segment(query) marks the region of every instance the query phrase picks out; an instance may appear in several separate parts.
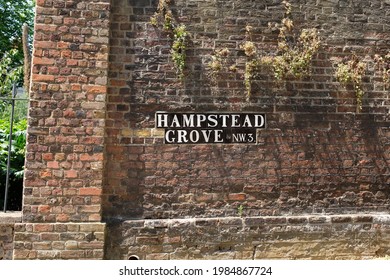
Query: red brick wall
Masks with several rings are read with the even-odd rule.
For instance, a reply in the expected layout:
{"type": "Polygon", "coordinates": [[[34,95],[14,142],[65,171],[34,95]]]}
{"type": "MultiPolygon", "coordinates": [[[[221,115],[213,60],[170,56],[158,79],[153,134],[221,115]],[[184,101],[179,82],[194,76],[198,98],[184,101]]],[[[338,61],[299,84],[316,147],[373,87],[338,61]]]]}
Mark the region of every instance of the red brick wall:
{"type": "MultiPolygon", "coordinates": [[[[387,11],[390,6],[382,1],[334,1],[294,0],[292,9],[295,28],[316,27],[322,39],[322,46],[313,63],[313,75],[301,80],[286,80],[278,84],[266,70],[254,84],[251,98],[247,101],[244,80],[245,55],[240,47],[245,37],[245,25],[253,25],[255,32],[254,39],[261,44],[265,52],[275,50],[278,32],[269,32],[267,23],[281,21],[284,11],[281,1],[213,1],[177,0],[171,5],[176,21],[186,24],[191,35],[184,81],[178,81],[170,56],[170,42],[165,33],[150,25],[150,18],[156,10],[157,0],[118,0],[86,1],[38,0],[35,30],[23,211],[23,222],[15,225],[14,258],[103,258],[103,244],[107,247],[105,258],[127,258],[127,254],[142,252],[144,245],[157,245],[151,249],[158,253],[169,253],[160,245],[165,242],[178,244],[179,251],[205,241],[215,245],[206,255],[218,256],[216,248],[234,247],[251,227],[258,216],[281,216],[287,235],[292,223],[297,223],[296,238],[306,238],[298,229],[312,230],[317,226],[305,218],[307,214],[339,214],[385,212],[389,205],[389,108],[388,93],[373,62],[374,54],[386,55],[390,41],[387,11]],[[163,110],[173,112],[193,111],[202,112],[259,112],[267,114],[267,128],[258,132],[258,145],[164,145],[161,131],[154,129],[154,113],[163,110]],[[368,73],[364,78],[364,95],[362,112],[357,115],[355,95],[351,88],[343,89],[334,77],[335,65],[344,57],[350,56],[353,50],[368,63],[368,73]],[[174,218],[196,230],[188,216],[199,221],[200,231],[214,233],[213,217],[239,216],[243,217],[218,221],[226,235],[209,234],[206,239],[188,242],[182,237],[186,234],[162,219],[161,224],[166,231],[158,233],[159,224],[141,224],[134,231],[135,238],[128,236],[134,225],[132,219],[157,219],[174,218]],[[237,73],[222,73],[216,85],[211,79],[206,67],[214,50],[224,47],[231,51],[231,60],[237,63],[237,73]],[[295,220],[286,220],[285,215],[303,215],[295,220]],[[109,234],[104,242],[105,224],[101,221],[107,222],[109,234]]],[[[317,241],[325,237],[336,242],[340,236],[336,230],[341,230],[346,241],[352,236],[348,230],[355,223],[357,228],[374,223],[346,218],[342,228],[331,224],[332,230],[327,231],[328,223],[318,233],[317,241]]],[[[233,258],[266,257],[255,238],[276,238],[280,235],[261,235],[263,228],[259,226],[240,253],[233,258]]],[[[369,246],[366,253],[357,252],[359,256],[379,255],[387,253],[385,228],[383,242],[369,246]]],[[[368,236],[362,244],[377,235],[370,225],[368,236]]],[[[338,223],[327,216],[329,224],[338,223]]],[[[158,254],[148,258],[163,258],[158,254]]],[[[280,257],[286,256],[282,249],[280,257]]]]}
{"type": "Polygon", "coordinates": [[[44,259],[59,258],[68,259],[103,258],[103,249],[105,224],[101,224],[101,196],[103,183],[105,118],[108,66],[110,1],[86,1],[38,0],[36,7],[32,77],[29,116],[28,138],[25,171],[23,214],[22,223],[15,226],[14,259],[44,259]]]}
{"type": "Polygon", "coordinates": [[[32,79],[30,103],[27,154],[23,212],[24,221],[55,222],[81,222],[101,220],[100,209],[101,205],[100,196],[102,190],[105,123],[105,108],[106,104],[109,31],[109,1],[92,2],[88,1],[43,1],[37,1],[33,59],[32,79]]]}
{"type": "Polygon", "coordinates": [[[300,80],[289,80],[277,83],[270,73],[264,72],[254,85],[251,98],[247,102],[243,76],[245,57],[240,47],[245,37],[245,27],[248,23],[255,29],[254,40],[261,42],[265,52],[275,49],[278,32],[267,32],[268,22],[279,22],[285,13],[281,1],[175,1],[172,9],[177,21],[185,24],[191,35],[187,63],[186,76],[183,83],[177,80],[170,54],[170,46],[167,34],[149,24],[150,18],[156,10],[157,1],[115,1],[112,12],[109,87],[107,113],[107,164],[103,206],[105,218],[156,218],[209,217],[235,215],[241,204],[246,215],[271,215],[311,213],[335,213],[385,211],[389,204],[389,148],[388,93],[373,62],[374,54],[385,55],[390,40],[386,18],[387,4],[379,1],[292,1],[293,20],[297,29],[317,27],[322,40],[322,46],[313,63],[313,72],[310,77],[300,80]],[[250,111],[267,113],[267,128],[258,132],[258,145],[219,145],[179,146],[162,144],[161,132],[153,129],[155,112],[164,110],[172,112],[194,111],[201,112],[212,111],[235,112],[250,111]],[[341,58],[350,56],[353,51],[368,63],[369,70],[364,80],[363,112],[356,114],[356,101],[354,92],[343,88],[334,77],[336,66],[341,58]],[[207,65],[214,50],[224,47],[230,50],[232,60],[238,64],[238,73],[222,73],[216,86],[210,79],[207,65]]]}

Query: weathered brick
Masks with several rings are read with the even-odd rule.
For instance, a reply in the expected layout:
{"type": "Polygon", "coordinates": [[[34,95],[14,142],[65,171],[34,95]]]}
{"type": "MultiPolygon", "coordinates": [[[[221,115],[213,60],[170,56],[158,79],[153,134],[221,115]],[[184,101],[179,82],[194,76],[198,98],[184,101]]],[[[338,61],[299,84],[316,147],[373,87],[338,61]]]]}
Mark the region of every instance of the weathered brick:
{"type": "Polygon", "coordinates": [[[45,57],[39,58],[41,57],[38,57],[34,58],[34,64],[37,65],[41,64],[42,65],[51,65],[55,64],[56,60],[54,59],[49,58],[45,57]]]}
{"type": "Polygon", "coordinates": [[[141,237],[137,237],[136,239],[138,244],[142,245],[143,244],[156,244],[156,245],[161,243],[161,241],[159,237],[147,236],[143,236],[141,237]]]}
{"type": "Polygon", "coordinates": [[[291,218],[287,218],[288,223],[293,224],[303,224],[307,222],[307,218],[305,217],[289,217],[291,218]]]}
{"type": "Polygon", "coordinates": [[[100,241],[92,241],[90,242],[80,242],[78,243],[78,247],[81,249],[103,249],[104,247],[104,242],[100,241]]]}
{"type": "Polygon", "coordinates": [[[54,225],[50,224],[35,224],[34,227],[34,232],[52,232],[54,228],[54,225]]]}
{"type": "Polygon", "coordinates": [[[26,250],[15,250],[14,252],[13,259],[16,260],[21,260],[36,259],[37,257],[37,253],[36,251],[26,250]]]}
{"type": "Polygon", "coordinates": [[[33,74],[32,77],[35,80],[33,81],[40,82],[54,82],[55,78],[55,76],[54,75],[38,74],[33,74]]]}
{"type": "Polygon", "coordinates": [[[229,194],[228,197],[229,200],[241,201],[245,201],[246,199],[246,194],[240,193],[235,193],[233,194],[229,194]]]}
{"type": "Polygon", "coordinates": [[[90,195],[101,195],[102,191],[101,188],[80,188],[78,193],[83,196],[90,195]]]}
{"type": "Polygon", "coordinates": [[[349,223],[353,220],[352,219],[350,216],[344,217],[346,216],[334,216],[336,217],[331,217],[331,222],[334,223],[349,223]]]}
{"type": "Polygon", "coordinates": [[[52,243],[50,242],[45,241],[43,242],[34,242],[33,245],[33,249],[36,250],[51,250],[52,248],[52,243]]]}
{"type": "Polygon", "coordinates": [[[84,223],[86,224],[81,224],[79,225],[81,233],[82,232],[104,232],[105,226],[105,224],[93,224],[95,223],[88,224],[84,223]]]}

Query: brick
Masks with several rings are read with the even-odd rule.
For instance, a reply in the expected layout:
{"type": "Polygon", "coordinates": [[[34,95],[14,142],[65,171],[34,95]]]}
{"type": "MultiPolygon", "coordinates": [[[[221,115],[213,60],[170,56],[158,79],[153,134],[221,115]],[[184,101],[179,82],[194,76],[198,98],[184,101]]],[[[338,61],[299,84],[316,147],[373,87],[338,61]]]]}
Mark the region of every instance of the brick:
{"type": "Polygon", "coordinates": [[[17,241],[31,241],[29,242],[39,241],[39,239],[40,239],[38,234],[26,233],[15,233],[14,236],[14,240],[17,241]]]}
{"type": "Polygon", "coordinates": [[[54,156],[52,153],[43,153],[42,155],[42,159],[46,161],[50,161],[53,160],[54,156]]]}
{"type": "Polygon", "coordinates": [[[88,217],[88,221],[91,222],[100,222],[102,219],[102,217],[100,213],[96,213],[94,214],[89,214],[88,217]]]}
{"type": "Polygon", "coordinates": [[[93,154],[91,155],[89,154],[84,153],[80,155],[80,160],[83,161],[102,161],[103,159],[103,154],[93,154]]]}
{"type": "Polygon", "coordinates": [[[105,226],[104,224],[80,224],[80,232],[104,232],[105,226]]]}
{"type": "Polygon", "coordinates": [[[52,232],[54,228],[55,227],[51,224],[37,224],[35,225],[34,226],[34,232],[52,232]]]}
{"type": "Polygon", "coordinates": [[[37,65],[54,65],[56,61],[55,59],[45,58],[46,57],[38,58],[40,57],[35,57],[34,60],[34,64],[37,65]]]}
{"type": "Polygon", "coordinates": [[[51,250],[52,248],[51,242],[34,242],[33,245],[33,249],[36,250],[51,250]]]}
{"type": "Polygon", "coordinates": [[[53,242],[52,243],[52,248],[55,250],[64,250],[65,248],[64,242],[59,242],[61,241],[55,242],[57,241],[53,242]]]}
{"type": "Polygon", "coordinates": [[[67,214],[62,213],[62,214],[57,215],[56,221],[59,222],[68,222],[70,220],[70,216],[67,214]]]}
{"type": "Polygon", "coordinates": [[[240,201],[245,201],[246,199],[246,194],[238,193],[232,193],[234,194],[229,194],[228,197],[229,200],[240,201]]]}
{"type": "Polygon", "coordinates": [[[67,170],[69,171],[65,171],[65,177],[68,178],[77,178],[78,176],[78,171],[76,170],[67,170]]]}
{"type": "Polygon", "coordinates": [[[57,161],[51,161],[47,163],[47,167],[49,168],[58,169],[59,167],[59,162],[57,161]]]}
{"type": "Polygon", "coordinates": [[[360,216],[353,217],[353,221],[357,223],[373,223],[373,216],[362,216],[364,215],[360,216]]]}
{"type": "Polygon", "coordinates": [[[54,82],[55,78],[55,75],[36,74],[32,74],[32,80],[35,82],[54,82]]]}
{"type": "Polygon", "coordinates": [[[307,218],[305,217],[290,217],[292,218],[287,218],[288,223],[293,224],[303,224],[307,222],[307,218]]]}
{"type": "Polygon", "coordinates": [[[103,249],[104,247],[104,242],[96,241],[92,241],[90,242],[79,242],[78,246],[79,246],[80,249],[103,249]]]}
{"type": "Polygon", "coordinates": [[[42,205],[38,206],[38,211],[41,213],[49,213],[51,210],[51,206],[47,205],[42,205]]]}
{"type": "Polygon", "coordinates": [[[100,206],[92,205],[87,205],[83,206],[80,206],[79,208],[79,212],[82,213],[99,213],[101,209],[101,207],[100,206]]]}
{"type": "Polygon", "coordinates": [[[71,232],[78,232],[80,229],[80,225],[78,224],[66,224],[66,231],[71,232]]]}
{"type": "Polygon", "coordinates": [[[248,217],[250,218],[245,218],[245,220],[244,221],[246,226],[263,226],[265,222],[265,219],[264,218],[254,217],[248,217]]]}
{"type": "Polygon", "coordinates": [[[92,85],[90,86],[86,86],[85,89],[87,93],[94,94],[100,94],[104,93],[103,94],[107,92],[107,87],[104,85],[92,85]]]}
{"type": "Polygon", "coordinates": [[[37,253],[36,251],[24,250],[17,250],[14,252],[13,259],[17,260],[21,260],[36,259],[37,257],[37,253]]]}
{"type": "Polygon", "coordinates": [[[334,216],[336,217],[332,217],[331,220],[332,223],[350,223],[352,221],[352,217],[350,216],[334,216]]]}
{"type": "Polygon", "coordinates": [[[79,248],[78,243],[77,241],[66,241],[64,245],[65,245],[65,249],[68,250],[77,250],[79,248]]]}
{"type": "Polygon", "coordinates": [[[83,259],[85,255],[85,252],[80,250],[62,250],[64,251],[60,251],[60,258],[63,259],[83,259]]]}
{"type": "Polygon", "coordinates": [[[102,194],[102,190],[99,188],[80,188],[79,191],[79,195],[85,196],[88,195],[100,195],[102,194]]]}
{"type": "Polygon", "coordinates": [[[145,236],[143,237],[137,237],[136,239],[138,244],[154,244],[156,245],[161,243],[161,242],[160,238],[156,237],[153,237],[145,236]]]}
{"type": "Polygon", "coordinates": [[[43,241],[55,241],[59,240],[59,234],[57,233],[44,233],[40,234],[40,239],[43,241]]]}
{"type": "Polygon", "coordinates": [[[155,253],[151,254],[148,254],[147,258],[145,259],[154,260],[169,260],[170,258],[169,259],[169,254],[167,253],[155,253]]]}

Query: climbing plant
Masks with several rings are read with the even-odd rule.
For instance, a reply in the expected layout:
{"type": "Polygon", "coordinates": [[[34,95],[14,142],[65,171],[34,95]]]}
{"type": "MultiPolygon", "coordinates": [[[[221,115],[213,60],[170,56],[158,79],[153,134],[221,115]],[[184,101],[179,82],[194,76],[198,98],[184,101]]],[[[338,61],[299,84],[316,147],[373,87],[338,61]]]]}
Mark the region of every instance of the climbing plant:
{"type": "Polygon", "coordinates": [[[384,84],[385,89],[386,89],[390,88],[390,51],[388,54],[383,57],[377,54],[375,55],[374,60],[376,63],[382,75],[382,77],[384,84]]]}
{"type": "Polygon", "coordinates": [[[311,66],[313,58],[320,48],[321,42],[316,28],[308,29],[303,29],[299,32],[295,31],[291,13],[291,4],[287,1],[283,1],[285,9],[285,15],[280,24],[273,25],[279,30],[277,50],[275,54],[264,55],[259,53],[255,43],[251,38],[252,27],[247,25],[246,32],[246,40],[241,47],[244,51],[247,58],[245,69],[245,84],[248,96],[251,94],[251,87],[252,81],[261,67],[265,65],[271,67],[274,77],[278,80],[289,78],[299,79],[310,74],[311,70],[311,66]]]}
{"type": "Polygon", "coordinates": [[[241,49],[243,49],[247,59],[246,64],[245,62],[244,82],[247,93],[247,96],[250,96],[252,89],[252,81],[255,77],[257,73],[261,68],[262,64],[262,58],[257,49],[256,44],[252,40],[252,26],[246,25],[246,41],[241,45],[241,49]]]}
{"type": "Polygon", "coordinates": [[[211,56],[211,60],[208,64],[208,68],[210,72],[211,81],[212,80],[215,84],[219,77],[222,70],[226,69],[231,72],[235,72],[237,71],[237,67],[235,64],[231,64],[231,60],[230,56],[231,52],[228,48],[225,48],[221,49],[215,50],[213,55],[211,56]],[[229,65],[230,62],[230,67],[229,65]]]}
{"type": "Polygon", "coordinates": [[[171,39],[171,57],[175,67],[177,75],[180,80],[184,80],[184,72],[186,65],[186,52],[188,41],[189,34],[185,25],[177,23],[173,16],[172,10],[170,8],[171,0],[159,0],[157,10],[153,16],[151,17],[150,22],[155,28],[160,28],[166,32],[171,39]]]}
{"type": "Polygon", "coordinates": [[[362,101],[364,93],[362,82],[363,77],[366,73],[367,68],[367,64],[360,59],[356,54],[352,54],[350,58],[338,64],[335,75],[338,82],[345,86],[351,84],[353,87],[355,92],[357,103],[357,112],[360,112],[362,108],[362,101]]]}
{"type": "MultiPolygon", "coordinates": [[[[270,30],[278,32],[277,43],[273,52],[261,47],[261,43],[255,42],[253,34],[253,27],[249,25],[246,26],[245,38],[239,48],[245,53],[244,82],[248,98],[252,92],[252,84],[264,70],[270,70],[274,78],[279,81],[290,79],[300,79],[310,75],[313,61],[321,46],[321,39],[316,28],[297,29],[294,25],[292,14],[292,5],[286,0],[283,3],[285,11],[284,16],[280,23],[269,23],[270,30]]],[[[176,20],[171,9],[172,0],[159,0],[156,11],[150,19],[150,23],[155,27],[167,33],[171,43],[170,55],[179,79],[183,81],[186,67],[187,51],[190,36],[186,26],[176,20]]],[[[335,72],[335,76],[338,82],[345,86],[352,85],[355,93],[358,112],[362,110],[362,101],[364,94],[362,78],[367,74],[367,64],[360,59],[355,53],[337,65],[335,72]]],[[[235,64],[237,57],[231,57],[233,49],[221,48],[214,51],[207,65],[211,79],[214,83],[221,77],[220,73],[236,72],[240,64],[235,64]]],[[[382,75],[385,89],[390,88],[390,52],[383,57],[378,55],[374,58],[382,75]]],[[[239,50],[234,50],[236,56],[239,50]]]]}

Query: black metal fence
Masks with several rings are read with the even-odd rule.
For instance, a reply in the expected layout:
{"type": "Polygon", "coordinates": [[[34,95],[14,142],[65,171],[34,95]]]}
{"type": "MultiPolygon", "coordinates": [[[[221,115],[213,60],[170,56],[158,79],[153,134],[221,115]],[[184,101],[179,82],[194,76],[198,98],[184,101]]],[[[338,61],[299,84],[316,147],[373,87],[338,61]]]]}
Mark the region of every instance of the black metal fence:
{"type": "Polygon", "coordinates": [[[8,211],[17,211],[21,210],[22,204],[23,184],[24,162],[25,156],[26,134],[27,119],[28,99],[23,91],[14,85],[11,97],[0,97],[0,209],[5,212],[8,211]]]}

